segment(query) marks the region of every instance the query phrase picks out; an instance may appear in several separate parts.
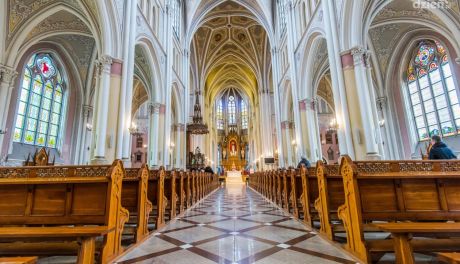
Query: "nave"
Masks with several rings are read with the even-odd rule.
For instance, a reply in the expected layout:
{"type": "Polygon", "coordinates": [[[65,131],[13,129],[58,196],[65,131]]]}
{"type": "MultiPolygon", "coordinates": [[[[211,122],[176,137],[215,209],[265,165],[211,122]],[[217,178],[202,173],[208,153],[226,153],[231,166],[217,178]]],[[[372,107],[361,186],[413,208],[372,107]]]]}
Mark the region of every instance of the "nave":
{"type": "Polygon", "coordinates": [[[198,263],[202,264],[213,263],[317,263],[356,263],[350,255],[332,244],[273,204],[267,201],[264,197],[245,185],[236,183],[232,183],[221,187],[195,206],[174,220],[163,229],[153,234],[145,241],[131,250],[117,261],[118,264],[141,263],[198,263]]]}

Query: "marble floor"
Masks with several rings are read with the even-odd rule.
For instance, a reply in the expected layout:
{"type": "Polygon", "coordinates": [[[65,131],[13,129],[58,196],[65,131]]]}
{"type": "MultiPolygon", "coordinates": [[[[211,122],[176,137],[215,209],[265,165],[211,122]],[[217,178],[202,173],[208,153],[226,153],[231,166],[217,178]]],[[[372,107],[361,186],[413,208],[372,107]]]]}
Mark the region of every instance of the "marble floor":
{"type": "Polygon", "coordinates": [[[174,220],[163,229],[154,234],[141,244],[130,250],[115,262],[120,264],[137,263],[165,263],[184,264],[195,263],[199,264],[214,263],[287,263],[313,263],[317,264],[328,263],[357,263],[346,252],[318,236],[313,232],[270,203],[257,193],[243,184],[228,184],[212,194],[181,216],[174,220]]]}

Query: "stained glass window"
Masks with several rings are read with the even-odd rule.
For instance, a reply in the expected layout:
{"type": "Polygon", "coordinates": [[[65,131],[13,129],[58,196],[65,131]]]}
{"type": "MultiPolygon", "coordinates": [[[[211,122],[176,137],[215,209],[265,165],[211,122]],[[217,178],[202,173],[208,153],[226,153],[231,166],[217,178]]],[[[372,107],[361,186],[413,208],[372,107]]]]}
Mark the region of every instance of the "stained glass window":
{"type": "Polygon", "coordinates": [[[231,125],[235,125],[236,123],[236,105],[235,98],[232,94],[232,96],[229,96],[228,101],[228,110],[229,124],[231,125]]]}
{"type": "Polygon", "coordinates": [[[52,148],[56,148],[59,136],[63,98],[63,81],[60,72],[50,54],[34,54],[25,66],[20,90],[18,107],[14,132],[13,141],[23,143],[40,146],[44,146],[52,148]]]}
{"type": "Polygon", "coordinates": [[[224,129],[223,110],[223,105],[222,100],[219,100],[217,105],[216,114],[217,125],[217,129],[222,130],[224,129]]]}
{"type": "Polygon", "coordinates": [[[242,99],[241,104],[241,111],[242,125],[242,129],[248,129],[248,111],[246,103],[242,99]]]}
{"type": "Polygon", "coordinates": [[[421,41],[414,52],[414,56],[409,64],[407,78],[408,93],[416,128],[418,134],[419,140],[427,140],[433,135],[451,136],[460,133],[460,107],[458,97],[458,90],[455,85],[453,78],[447,53],[445,47],[439,42],[421,41]]]}

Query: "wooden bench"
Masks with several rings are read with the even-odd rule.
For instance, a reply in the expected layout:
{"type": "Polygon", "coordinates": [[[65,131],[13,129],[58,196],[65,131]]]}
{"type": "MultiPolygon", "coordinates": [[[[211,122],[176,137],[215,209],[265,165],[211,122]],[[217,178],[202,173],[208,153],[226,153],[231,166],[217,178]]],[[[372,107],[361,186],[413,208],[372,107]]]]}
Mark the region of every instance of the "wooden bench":
{"type": "MultiPolygon", "coordinates": [[[[143,165],[140,169],[134,168],[126,169],[126,176],[123,180],[122,197],[122,206],[129,211],[130,221],[126,224],[129,225],[134,224],[134,242],[136,243],[141,241],[149,234],[148,223],[150,214],[153,209],[153,205],[148,198],[149,170],[147,165],[143,165]]],[[[126,229],[128,229],[125,226],[125,233],[128,233],[126,229]]]]}
{"type": "MultiPolygon", "coordinates": [[[[391,240],[385,239],[366,240],[364,236],[366,226],[376,221],[395,222],[442,222],[433,224],[441,226],[446,221],[460,221],[460,160],[428,161],[380,161],[354,162],[346,155],[342,160],[340,167],[343,180],[345,203],[338,208],[338,216],[343,222],[347,237],[346,248],[352,253],[363,261],[368,263],[372,262],[371,253],[393,251],[393,246],[391,240]]],[[[416,251],[435,252],[447,252],[460,249],[460,239],[452,237],[427,239],[425,234],[423,239],[413,238],[411,243],[416,251]]]]}
{"type": "MultiPolygon", "coordinates": [[[[155,227],[155,229],[159,229],[165,226],[166,222],[165,219],[166,207],[168,203],[168,200],[164,193],[165,185],[165,180],[166,174],[164,168],[160,168],[159,170],[149,170],[148,190],[147,194],[148,196],[148,200],[152,202],[153,210],[149,216],[149,224],[153,224],[155,227]]],[[[150,231],[154,229],[149,228],[150,231]]]]}
{"type": "Polygon", "coordinates": [[[335,233],[338,232],[343,232],[344,230],[337,213],[340,206],[344,204],[345,201],[342,175],[340,173],[340,169],[338,165],[325,165],[322,161],[318,161],[315,169],[317,189],[316,187],[317,193],[316,197],[312,197],[315,209],[318,215],[320,225],[319,232],[323,234],[331,240],[336,240],[335,233]]]}
{"type": "Polygon", "coordinates": [[[115,161],[112,166],[96,166],[16,167],[0,168],[0,256],[74,254],[78,252],[78,263],[94,263],[95,237],[104,236],[100,250],[100,261],[105,264],[122,252],[121,239],[124,224],[129,218],[129,212],[121,206],[121,198],[122,182],[125,172],[121,161],[115,161]],[[75,242],[81,241],[81,247],[75,242]]]}
{"type": "MultiPolygon", "coordinates": [[[[390,232],[392,236],[396,259],[396,264],[415,264],[415,259],[413,253],[414,249],[419,251],[428,249],[428,251],[435,251],[435,248],[439,243],[434,244],[431,249],[428,245],[431,241],[427,240],[423,241],[424,240],[415,241],[416,243],[411,243],[412,237],[415,234],[430,234],[433,236],[446,233],[449,235],[455,234],[459,237],[460,233],[460,223],[414,223],[391,223],[373,224],[378,228],[386,232],[390,232]]],[[[458,253],[442,253],[440,257],[450,261],[455,260],[456,256],[458,260],[458,253]]],[[[446,247],[452,247],[453,251],[460,249],[460,243],[453,241],[448,241],[450,246],[445,245],[441,246],[444,251],[446,247]]]]}
{"type": "Polygon", "coordinates": [[[454,252],[450,253],[438,253],[437,257],[439,261],[450,264],[460,264],[460,253],[454,252]]]}
{"type": "Polygon", "coordinates": [[[7,257],[3,258],[0,258],[0,263],[5,264],[34,264],[37,262],[38,258],[36,257],[7,257]]]}

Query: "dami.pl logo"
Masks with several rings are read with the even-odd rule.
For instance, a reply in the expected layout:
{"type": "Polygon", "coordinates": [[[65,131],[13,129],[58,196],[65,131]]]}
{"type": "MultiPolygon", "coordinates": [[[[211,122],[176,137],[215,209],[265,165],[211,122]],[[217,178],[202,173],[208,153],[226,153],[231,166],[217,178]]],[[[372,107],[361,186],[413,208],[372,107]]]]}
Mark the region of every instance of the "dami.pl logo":
{"type": "Polygon", "coordinates": [[[419,9],[448,9],[450,4],[448,0],[416,0],[414,1],[413,2],[413,7],[419,9]]]}

